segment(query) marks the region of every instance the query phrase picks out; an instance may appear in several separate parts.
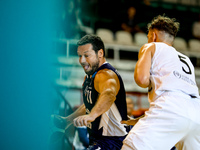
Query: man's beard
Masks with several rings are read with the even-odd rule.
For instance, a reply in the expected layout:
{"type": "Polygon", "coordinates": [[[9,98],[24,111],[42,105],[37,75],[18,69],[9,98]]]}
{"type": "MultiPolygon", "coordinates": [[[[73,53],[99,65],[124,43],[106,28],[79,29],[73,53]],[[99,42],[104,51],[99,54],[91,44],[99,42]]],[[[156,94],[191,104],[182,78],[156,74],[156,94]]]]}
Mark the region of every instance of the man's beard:
{"type": "Polygon", "coordinates": [[[99,67],[99,59],[98,61],[93,64],[92,63],[91,70],[86,72],[86,71],[84,72],[88,75],[93,75],[95,72],[99,67]]]}

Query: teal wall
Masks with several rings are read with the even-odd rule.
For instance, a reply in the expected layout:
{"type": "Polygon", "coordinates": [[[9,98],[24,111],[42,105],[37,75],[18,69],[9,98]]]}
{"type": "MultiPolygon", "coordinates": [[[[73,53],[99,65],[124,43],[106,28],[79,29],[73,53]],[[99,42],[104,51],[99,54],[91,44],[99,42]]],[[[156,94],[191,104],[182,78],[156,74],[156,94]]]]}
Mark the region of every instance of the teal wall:
{"type": "Polygon", "coordinates": [[[53,75],[53,72],[51,72],[52,42],[53,33],[56,26],[54,15],[55,7],[60,7],[51,0],[46,1],[44,0],[1,0],[0,3],[0,117],[0,150],[43,150],[47,149],[50,130],[49,123],[52,106],[51,93],[51,83],[53,75]]]}

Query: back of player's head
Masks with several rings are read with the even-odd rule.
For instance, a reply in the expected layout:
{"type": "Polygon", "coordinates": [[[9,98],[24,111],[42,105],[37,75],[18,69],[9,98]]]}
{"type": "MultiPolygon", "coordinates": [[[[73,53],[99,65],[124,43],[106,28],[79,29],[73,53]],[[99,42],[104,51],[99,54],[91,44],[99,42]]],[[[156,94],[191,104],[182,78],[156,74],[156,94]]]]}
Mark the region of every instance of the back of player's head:
{"type": "Polygon", "coordinates": [[[152,20],[152,22],[147,25],[148,30],[152,29],[156,29],[160,31],[164,31],[168,33],[174,37],[176,37],[176,35],[179,29],[179,25],[180,25],[178,21],[177,23],[175,18],[170,18],[163,15],[163,16],[160,15],[156,17],[152,20]]]}
{"type": "Polygon", "coordinates": [[[104,58],[105,56],[105,48],[104,44],[102,40],[99,36],[90,34],[88,35],[86,35],[81,38],[77,43],[78,46],[87,45],[85,44],[90,44],[93,46],[93,50],[95,51],[96,54],[100,49],[102,49],[104,53],[104,58]]]}

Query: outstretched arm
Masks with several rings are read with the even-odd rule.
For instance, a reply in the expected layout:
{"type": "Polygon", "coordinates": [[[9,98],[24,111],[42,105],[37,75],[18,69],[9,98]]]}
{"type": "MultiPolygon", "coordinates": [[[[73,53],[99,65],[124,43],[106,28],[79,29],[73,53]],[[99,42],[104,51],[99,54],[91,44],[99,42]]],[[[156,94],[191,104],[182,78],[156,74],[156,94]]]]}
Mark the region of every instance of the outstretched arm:
{"type": "Polygon", "coordinates": [[[75,112],[68,116],[67,115],[67,120],[69,120],[72,124],[73,122],[73,120],[77,117],[83,115],[87,114],[86,113],[86,109],[84,104],[82,104],[75,112]]]}
{"type": "Polygon", "coordinates": [[[85,106],[83,103],[75,112],[68,116],[67,117],[63,117],[58,115],[53,115],[51,116],[56,127],[63,129],[67,129],[70,125],[72,125],[74,119],[79,116],[86,114],[86,111],[85,106]]]}

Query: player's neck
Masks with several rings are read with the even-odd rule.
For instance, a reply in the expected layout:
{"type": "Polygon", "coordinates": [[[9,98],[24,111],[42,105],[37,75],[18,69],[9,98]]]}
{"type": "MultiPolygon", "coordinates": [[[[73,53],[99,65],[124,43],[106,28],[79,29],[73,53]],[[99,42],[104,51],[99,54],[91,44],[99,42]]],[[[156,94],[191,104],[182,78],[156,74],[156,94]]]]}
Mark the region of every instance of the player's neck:
{"type": "Polygon", "coordinates": [[[103,65],[106,61],[106,58],[104,56],[101,60],[100,58],[99,67],[103,65]]]}

